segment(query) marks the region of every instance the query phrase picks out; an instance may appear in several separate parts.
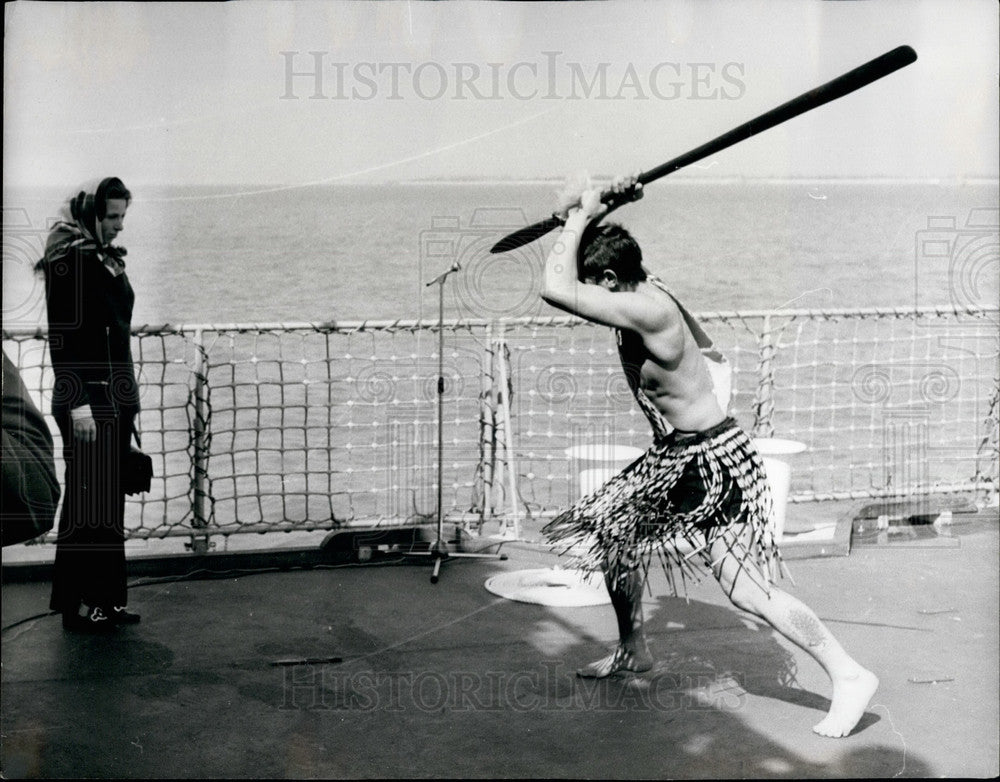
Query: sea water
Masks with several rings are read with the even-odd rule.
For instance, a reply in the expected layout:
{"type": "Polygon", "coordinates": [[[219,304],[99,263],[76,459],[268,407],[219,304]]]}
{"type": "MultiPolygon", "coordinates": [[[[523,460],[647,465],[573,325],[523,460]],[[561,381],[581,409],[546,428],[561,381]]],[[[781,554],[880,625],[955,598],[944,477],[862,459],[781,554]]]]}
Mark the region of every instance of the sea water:
{"type": "MultiPolygon", "coordinates": [[[[128,272],[137,295],[134,324],[335,321],[436,318],[442,292],[446,317],[469,318],[560,314],[539,300],[542,263],[558,232],[508,254],[491,255],[488,248],[505,233],[550,215],[558,183],[435,183],[272,188],[248,187],[136,187],[119,242],[128,249],[128,272]],[[431,281],[457,264],[442,290],[431,281]]],[[[997,305],[996,210],[999,190],[995,181],[958,184],[867,181],[692,181],[680,179],[652,184],[641,201],[627,205],[607,219],[624,223],[640,241],[646,266],[667,281],[693,311],[891,307],[949,304],[997,305]]],[[[4,191],[4,327],[44,324],[40,279],[30,271],[65,194],[50,190],[4,191]]]]}

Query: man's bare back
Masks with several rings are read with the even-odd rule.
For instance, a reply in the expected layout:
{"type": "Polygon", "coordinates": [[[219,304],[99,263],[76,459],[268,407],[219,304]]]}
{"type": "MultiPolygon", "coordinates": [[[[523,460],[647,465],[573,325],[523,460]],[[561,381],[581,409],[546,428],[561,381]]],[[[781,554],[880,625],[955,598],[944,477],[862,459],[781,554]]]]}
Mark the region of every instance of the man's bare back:
{"type": "Polygon", "coordinates": [[[664,308],[664,328],[656,331],[621,330],[621,353],[624,369],[630,380],[638,377],[639,388],[675,429],[690,432],[704,431],[720,423],[726,417],[715,396],[711,377],[699,348],[678,307],[668,294],[648,282],[637,285],[636,293],[655,298],[664,308]]]}

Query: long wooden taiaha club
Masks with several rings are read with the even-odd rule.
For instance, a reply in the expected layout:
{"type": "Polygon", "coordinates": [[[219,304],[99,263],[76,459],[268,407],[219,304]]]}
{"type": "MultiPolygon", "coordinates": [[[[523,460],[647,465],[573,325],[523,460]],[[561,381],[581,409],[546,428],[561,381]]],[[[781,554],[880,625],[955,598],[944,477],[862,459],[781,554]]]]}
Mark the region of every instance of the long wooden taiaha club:
{"type": "MultiPolygon", "coordinates": [[[[638,175],[637,182],[643,186],[809,111],[864,87],[916,61],[917,55],[913,48],[904,45],[896,48],[737,127],[688,152],[638,175]]],[[[496,243],[491,249],[491,254],[507,252],[534,241],[566,221],[557,213],[550,217],[513,232],[496,243]]],[[[634,192],[616,193],[610,189],[602,192],[601,201],[608,206],[609,212],[630,201],[634,192]]]]}

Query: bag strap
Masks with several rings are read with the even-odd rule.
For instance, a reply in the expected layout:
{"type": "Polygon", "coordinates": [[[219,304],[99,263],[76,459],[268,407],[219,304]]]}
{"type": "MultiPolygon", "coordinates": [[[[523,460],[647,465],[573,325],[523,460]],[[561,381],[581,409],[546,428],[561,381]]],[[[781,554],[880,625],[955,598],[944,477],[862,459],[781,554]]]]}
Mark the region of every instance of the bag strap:
{"type": "MultiPolygon", "coordinates": [[[[110,328],[105,325],[105,344],[107,363],[109,375],[109,387],[113,388],[113,366],[111,361],[110,340],[110,328]]],[[[137,418],[133,417],[131,425],[132,431],[132,435],[141,451],[142,448],[141,436],[138,429],[137,418]]]]}
{"type": "Polygon", "coordinates": [[[660,279],[650,274],[647,279],[658,288],[668,295],[675,303],[682,315],[695,340],[698,347],[704,350],[711,350],[714,346],[714,342],[711,338],[705,331],[697,320],[684,306],[660,279]]]}

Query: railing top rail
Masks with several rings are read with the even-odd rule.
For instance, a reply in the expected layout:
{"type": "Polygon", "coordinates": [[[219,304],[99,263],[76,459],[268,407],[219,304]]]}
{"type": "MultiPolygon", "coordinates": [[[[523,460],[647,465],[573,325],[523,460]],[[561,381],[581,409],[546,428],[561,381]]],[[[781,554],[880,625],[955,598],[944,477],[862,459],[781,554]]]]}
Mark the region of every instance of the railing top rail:
{"type": "MultiPolygon", "coordinates": [[[[284,321],[245,323],[227,323],[145,324],[132,327],[133,334],[163,335],[168,334],[194,334],[198,332],[310,331],[324,333],[396,330],[434,330],[439,326],[436,319],[375,319],[319,322],[295,321],[284,321]]],[[[952,304],[912,307],[878,307],[856,308],[733,310],[729,311],[702,311],[695,313],[700,320],[707,321],[746,320],[772,318],[834,319],[839,318],[896,318],[958,316],[985,318],[992,314],[1000,314],[1000,307],[957,307],[952,304]]],[[[589,323],[574,316],[559,315],[550,317],[528,316],[513,318],[465,318],[445,319],[444,324],[448,329],[483,328],[499,324],[506,326],[573,326],[589,323]]],[[[44,338],[48,330],[40,326],[5,326],[2,331],[4,339],[24,337],[44,338]]]]}

